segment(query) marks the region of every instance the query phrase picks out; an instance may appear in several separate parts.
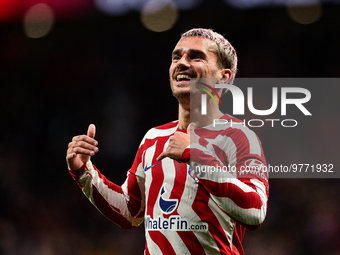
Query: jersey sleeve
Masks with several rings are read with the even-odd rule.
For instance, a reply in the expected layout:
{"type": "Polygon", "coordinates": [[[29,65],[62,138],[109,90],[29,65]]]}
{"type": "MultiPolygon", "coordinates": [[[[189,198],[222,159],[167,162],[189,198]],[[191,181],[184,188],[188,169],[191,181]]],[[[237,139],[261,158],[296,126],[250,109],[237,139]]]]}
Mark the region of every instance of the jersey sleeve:
{"type": "MultiPolygon", "coordinates": [[[[144,196],[144,179],[140,176],[136,175],[136,171],[131,169],[128,172],[126,180],[121,186],[117,185],[110,181],[93,165],[91,161],[88,161],[82,168],[76,171],[69,170],[71,175],[86,196],[90,201],[102,214],[122,228],[132,228],[138,226],[143,222],[144,216],[145,199],[144,196]]],[[[138,152],[133,167],[137,165],[138,167],[138,152]]]]}
{"type": "MultiPolygon", "coordinates": [[[[214,139],[210,138],[208,144],[205,139],[200,139],[199,143],[190,145],[190,155],[190,164],[194,174],[200,184],[209,192],[211,197],[220,208],[233,219],[250,229],[255,229],[261,225],[265,218],[267,210],[268,192],[268,177],[266,169],[266,162],[260,141],[254,132],[245,127],[244,128],[229,130],[226,132],[215,135],[214,139]]],[[[185,155],[189,155],[186,151],[185,155]]]]}

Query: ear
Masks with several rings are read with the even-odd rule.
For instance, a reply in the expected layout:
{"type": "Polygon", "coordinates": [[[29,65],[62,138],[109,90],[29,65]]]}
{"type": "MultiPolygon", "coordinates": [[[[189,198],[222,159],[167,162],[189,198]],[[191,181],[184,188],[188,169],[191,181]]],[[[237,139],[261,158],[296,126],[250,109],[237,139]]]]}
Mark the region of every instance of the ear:
{"type": "Polygon", "coordinates": [[[222,77],[221,78],[228,80],[231,78],[232,74],[231,70],[229,69],[222,69],[222,77]]]}
{"type": "MultiPolygon", "coordinates": [[[[222,83],[227,84],[230,82],[232,75],[232,73],[230,69],[222,69],[222,83]]],[[[220,96],[222,96],[229,90],[225,88],[220,91],[222,91],[220,96]]]]}

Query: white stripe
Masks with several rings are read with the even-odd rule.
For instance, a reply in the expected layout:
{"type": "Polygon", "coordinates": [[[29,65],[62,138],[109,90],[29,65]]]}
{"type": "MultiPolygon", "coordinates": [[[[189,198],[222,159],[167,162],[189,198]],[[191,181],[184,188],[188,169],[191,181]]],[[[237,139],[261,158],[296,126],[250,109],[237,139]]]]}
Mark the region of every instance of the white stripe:
{"type": "MultiPolygon", "coordinates": [[[[229,163],[230,166],[236,166],[237,160],[237,155],[236,157],[237,149],[237,148],[233,140],[229,137],[226,140],[225,147],[224,145],[223,151],[226,152],[226,153],[229,163]]],[[[235,175],[236,177],[236,172],[235,175]]]]}
{"type": "MultiPolygon", "coordinates": [[[[205,138],[205,140],[209,142],[207,146],[208,151],[206,151],[206,152],[211,154],[215,159],[219,161],[222,166],[225,165],[225,162],[222,162],[216,154],[215,151],[214,147],[212,146],[213,144],[219,147],[222,151],[226,152],[227,157],[230,166],[236,166],[237,160],[237,155],[236,157],[237,149],[237,148],[234,142],[230,137],[226,136],[218,135],[215,139],[211,139],[205,138]],[[222,140],[223,142],[222,146],[217,142],[221,142],[222,140]]],[[[203,146],[200,148],[204,148],[203,146]]]]}
{"type": "MultiPolygon", "coordinates": [[[[181,198],[181,202],[178,208],[178,212],[182,217],[187,219],[191,224],[197,223],[202,224],[202,220],[195,212],[192,208],[192,206],[196,196],[198,188],[198,183],[194,181],[192,177],[188,173],[187,175],[184,192],[181,198]]],[[[201,244],[206,254],[216,254],[216,251],[220,251],[215,241],[212,236],[209,232],[199,232],[193,231],[196,237],[201,244]]]]}
{"type": "Polygon", "coordinates": [[[233,128],[235,128],[241,130],[246,136],[249,142],[250,148],[250,154],[256,154],[260,156],[261,156],[261,148],[259,142],[255,133],[247,127],[241,126],[243,125],[239,125],[233,128]]]}
{"type": "MultiPolygon", "coordinates": [[[[137,167],[135,175],[139,177],[144,179],[145,178],[145,174],[143,165],[142,162],[143,164],[142,160],[137,167]]],[[[128,173],[129,175],[129,172],[128,173]]]]}
{"type": "MultiPolygon", "coordinates": [[[[255,133],[246,126],[242,125],[241,123],[233,122],[232,126],[230,122],[229,122],[222,125],[215,125],[215,128],[212,124],[206,127],[205,128],[209,130],[220,131],[227,130],[225,129],[231,128],[238,129],[242,131],[246,136],[249,142],[250,146],[250,154],[256,154],[260,156],[261,156],[261,148],[259,142],[255,133]]],[[[221,141],[224,141],[224,139],[221,139],[221,141]]]]}
{"type": "Polygon", "coordinates": [[[148,131],[142,140],[139,147],[144,144],[145,140],[148,139],[153,139],[161,137],[168,136],[172,134],[177,131],[178,125],[178,123],[175,127],[167,129],[161,129],[153,128],[148,131]]]}
{"type": "Polygon", "coordinates": [[[263,202],[263,208],[264,206],[265,210],[264,214],[266,214],[267,204],[268,196],[267,198],[266,188],[264,184],[260,180],[256,179],[250,179],[251,182],[255,185],[257,192],[261,198],[262,204],[263,202]]]}
{"type": "Polygon", "coordinates": [[[239,180],[234,178],[230,178],[228,182],[234,184],[240,188],[245,193],[253,192],[260,196],[262,203],[262,205],[260,209],[251,208],[245,209],[238,207],[230,198],[226,197],[219,197],[211,195],[211,196],[217,204],[234,218],[249,225],[257,225],[263,222],[266,214],[267,204],[267,197],[265,191],[265,187],[263,183],[252,179],[253,184],[256,186],[257,191],[261,191],[262,192],[257,192],[249,186],[243,183],[239,180]]]}
{"type": "Polygon", "coordinates": [[[128,209],[127,205],[128,197],[109,188],[98,175],[98,173],[93,167],[92,162],[88,161],[86,166],[87,170],[79,179],[80,182],[83,187],[83,192],[97,209],[98,209],[93,198],[93,193],[92,184],[111,207],[113,211],[118,212],[112,208],[112,206],[120,209],[120,214],[130,221],[133,226],[137,226],[141,224],[144,218],[138,218],[136,219],[132,217],[128,209]]]}
{"type": "Polygon", "coordinates": [[[246,209],[241,208],[236,205],[230,198],[224,197],[222,198],[211,195],[211,196],[218,205],[234,218],[248,225],[258,225],[262,223],[264,221],[266,212],[266,204],[263,204],[261,208],[259,209],[252,208],[246,209]]]}
{"type": "Polygon", "coordinates": [[[210,198],[208,202],[208,205],[211,210],[216,217],[220,225],[222,226],[224,233],[226,236],[228,240],[230,249],[232,250],[232,241],[234,232],[235,224],[233,220],[226,214],[220,209],[222,208],[218,206],[213,199],[210,198]]]}
{"type": "Polygon", "coordinates": [[[159,141],[155,141],[155,143],[151,146],[147,148],[148,149],[144,151],[145,153],[145,161],[142,163],[144,163],[143,170],[144,172],[144,168],[147,167],[153,166],[152,165],[152,160],[155,154],[157,142],[159,141]]]}
{"type": "MultiPolygon", "coordinates": [[[[153,177],[152,179],[151,169],[146,172],[145,173],[145,187],[150,187],[153,177]]],[[[150,188],[145,188],[145,214],[146,214],[148,207],[148,201],[150,188]]]]}
{"type": "MultiPolygon", "coordinates": [[[[141,213],[144,209],[145,205],[145,193],[144,178],[142,178],[136,175],[136,179],[140,190],[141,198],[141,203],[139,211],[137,212],[135,217],[141,213]]],[[[127,183],[129,182],[127,180],[123,183],[122,188],[122,189],[124,193],[126,198],[127,198],[127,202],[130,200],[127,183]]],[[[128,174],[134,175],[132,172],[131,174],[128,170],[128,174]]],[[[144,215],[143,216],[144,218],[144,215]]]]}
{"type": "MultiPolygon", "coordinates": [[[[169,196],[167,197],[168,199],[173,188],[176,170],[174,165],[174,161],[169,158],[165,158],[161,161],[163,173],[164,176],[163,185],[166,184],[165,188],[166,192],[163,196],[169,196]],[[166,169],[166,171],[163,170],[166,169]]],[[[159,217],[163,218],[163,212],[160,207],[159,204],[160,191],[159,189],[159,193],[153,209],[153,219],[159,217]]],[[[163,150],[163,152],[168,145],[169,141],[169,140],[165,143],[163,150]]],[[[151,183],[150,181],[150,183],[146,183],[145,187],[150,187],[151,183]]],[[[151,169],[146,172],[150,171],[151,169]]],[[[148,198],[148,193],[147,196],[148,198]]]]}
{"type": "MultiPolygon", "coordinates": [[[[170,231],[172,230],[165,231],[167,230],[161,230],[160,232],[165,236],[170,243],[175,252],[175,254],[191,255],[186,245],[177,233],[176,231],[170,231]]],[[[161,252],[160,254],[162,254],[161,252]]]]}
{"type": "Polygon", "coordinates": [[[263,182],[257,179],[250,179],[250,180],[255,186],[258,193],[261,197],[266,203],[267,197],[266,192],[266,188],[263,182]]]}
{"type": "MultiPolygon", "coordinates": [[[[167,157],[162,160],[161,161],[164,177],[163,184],[165,187],[165,191],[167,191],[168,192],[164,193],[163,197],[169,199],[171,192],[174,186],[175,177],[176,175],[176,171],[174,163],[175,161],[167,157]]],[[[165,151],[169,144],[170,140],[169,138],[164,145],[163,149],[163,153],[165,151]]]]}
{"type": "MultiPolygon", "coordinates": [[[[165,158],[161,161],[164,177],[163,183],[166,193],[163,194],[163,198],[169,199],[172,190],[174,186],[174,182],[176,174],[176,170],[175,168],[174,161],[169,158],[165,158]],[[163,170],[166,169],[166,171],[163,170]]],[[[159,230],[169,241],[176,254],[190,255],[190,253],[186,246],[182,240],[179,236],[176,231],[168,230],[159,230]]],[[[163,211],[160,209],[159,202],[160,191],[154,207],[153,214],[154,219],[158,217],[163,218],[163,211]]],[[[169,143],[169,139],[164,145],[163,151],[165,151],[169,143]]],[[[162,254],[162,252],[155,252],[154,254],[162,254]]],[[[158,245],[153,242],[153,247],[158,245]]],[[[148,239],[148,243],[152,238],[148,239]]]]}
{"type": "MultiPolygon", "coordinates": [[[[147,170],[145,173],[144,168],[145,167],[149,167],[152,166],[152,159],[156,149],[156,145],[157,141],[156,140],[155,144],[150,147],[145,151],[144,150],[145,155],[144,159],[145,159],[143,163],[141,162],[140,166],[137,167],[140,168],[141,168],[143,172],[143,175],[145,179],[145,183],[144,187],[150,187],[153,179],[152,176],[152,169],[147,170]],[[143,166],[144,163],[144,167],[143,166]]],[[[147,212],[147,207],[149,195],[150,188],[144,188],[145,192],[145,212],[147,212]]]]}

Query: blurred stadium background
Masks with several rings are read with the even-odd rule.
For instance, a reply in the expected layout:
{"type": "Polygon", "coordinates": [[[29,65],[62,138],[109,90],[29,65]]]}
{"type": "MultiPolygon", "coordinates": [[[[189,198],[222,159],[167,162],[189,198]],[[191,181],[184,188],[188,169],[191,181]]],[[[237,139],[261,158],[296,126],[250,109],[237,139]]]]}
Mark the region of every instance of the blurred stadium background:
{"type": "MultiPolygon", "coordinates": [[[[101,254],[142,254],[144,247],[144,226],[131,230],[122,230],[102,216],[85,198],[67,172],[65,154],[68,143],[74,135],[85,133],[89,123],[96,123],[100,152],[92,160],[109,179],[119,184],[123,182],[145,132],[151,127],[177,119],[177,102],[170,93],[168,74],[171,52],[182,32],[193,27],[213,28],[227,37],[232,42],[239,54],[239,77],[340,77],[340,39],[340,1],[293,0],[116,0],[0,0],[0,217],[0,254],[44,254],[101,254]]],[[[339,179],[272,179],[270,183],[270,193],[268,215],[262,227],[255,232],[247,232],[244,241],[245,253],[251,255],[299,255],[340,254],[340,226],[339,179]]],[[[339,168],[339,115],[335,104],[329,103],[338,101],[339,90],[312,95],[316,109],[326,101],[331,106],[310,128],[301,131],[296,138],[267,128],[257,132],[260,137],[269,163],[278,164],[283,162],[306,163],[316,157],[339,168]]]]}

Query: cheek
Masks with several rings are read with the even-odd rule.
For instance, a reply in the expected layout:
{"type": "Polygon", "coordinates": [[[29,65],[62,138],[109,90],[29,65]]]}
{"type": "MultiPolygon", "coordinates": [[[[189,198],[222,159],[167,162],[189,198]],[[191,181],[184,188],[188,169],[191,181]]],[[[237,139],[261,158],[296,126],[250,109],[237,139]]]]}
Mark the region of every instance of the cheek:
{"type": "Polygon", "coordinates": [[[172,75],[174,71],[174,69],[175,69],[173,65],[171,63],[169,70],[169,74],[171,78],[172,76],[172,75]]]}
{"type": "Polygon", "coordinates": [[[206,69],[207,74],[212,77],[216,77],[218,76],[219,78],[220,74],[219,76],[219,71],[216,66],[217,65],[208,65],[206,69]]]}
{"type": "Polygon", "coordinates": [[[210,65],[206,63],[200,63],[196,65],[193,65],[193,66],[196,71],[196,72],[207,75],[207,74],[211,73],[212,68],[211,65],[210,65]]]}
{"type": "Polygon", "coordinates": [[[201,76],[206,77],[208,76],[209,72],[208,68],[205,66],[202,67],[201,65],[200,67],[196,69],[197,72],[201,74],[201,76]]]}

